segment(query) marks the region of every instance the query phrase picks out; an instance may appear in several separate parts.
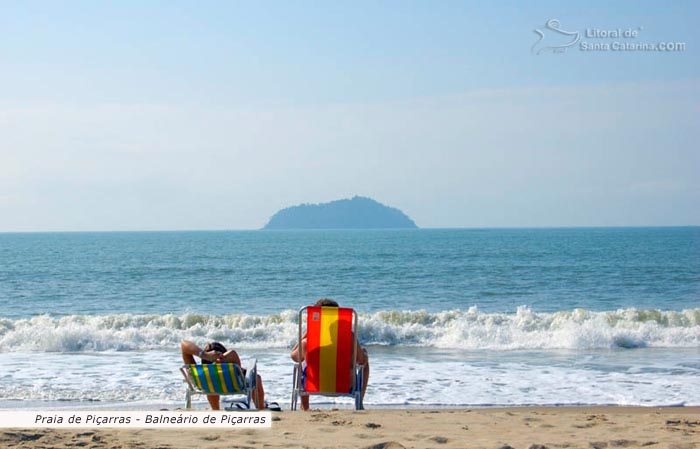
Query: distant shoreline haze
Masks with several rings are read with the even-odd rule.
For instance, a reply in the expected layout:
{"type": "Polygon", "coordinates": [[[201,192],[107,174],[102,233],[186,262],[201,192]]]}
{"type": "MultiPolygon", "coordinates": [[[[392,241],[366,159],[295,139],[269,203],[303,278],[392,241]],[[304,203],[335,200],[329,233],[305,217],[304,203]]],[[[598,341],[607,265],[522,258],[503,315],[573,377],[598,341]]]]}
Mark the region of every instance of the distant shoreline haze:
{"type": "Polygon", "coordinates": [[[344,199],[318,204],[304,204],[288,207],[275,213],[263,228],[264,230],[283,229],[417,229],[415,222],[399,209],[384,205],[370,198],[357,196],[350,199],[344,199]]]}

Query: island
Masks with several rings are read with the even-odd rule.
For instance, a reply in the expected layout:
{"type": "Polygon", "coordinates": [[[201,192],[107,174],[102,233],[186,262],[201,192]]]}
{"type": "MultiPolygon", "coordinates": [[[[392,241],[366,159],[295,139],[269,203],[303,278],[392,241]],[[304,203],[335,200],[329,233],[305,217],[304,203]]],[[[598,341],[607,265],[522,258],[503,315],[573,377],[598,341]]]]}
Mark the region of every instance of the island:
{"type": "Polygon", "coordinates": [[[343,199],[320,204],[302,204],[283,209],[274,214],[263,228],[265,230],[297,229],[413,229],[417,228],[415,222],[399,209],[384,205],[370,198],[356,196],[350,199],[343,199]]]}

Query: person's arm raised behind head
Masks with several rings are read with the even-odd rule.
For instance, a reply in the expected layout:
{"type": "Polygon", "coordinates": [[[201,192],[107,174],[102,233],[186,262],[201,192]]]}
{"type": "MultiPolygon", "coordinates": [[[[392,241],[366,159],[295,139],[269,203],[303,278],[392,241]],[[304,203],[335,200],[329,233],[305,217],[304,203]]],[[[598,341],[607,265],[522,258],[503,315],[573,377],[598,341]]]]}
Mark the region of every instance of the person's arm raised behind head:
{"type": "Polygon", "coordinates": [[[357,340],[356,342],[356,364],[359,365],[366,365],[368,361],[368,356],[366,350],[364,350],[361,346],[357,340]]]}
{"type": "Polygon", "coordinates": [[[198,356],[201,350],[197,345],[190,341],[186,340],[182,340],[181,343],[181,350],[183,355],[187,354],[188,355],[192,355],[192,356],[196,355],[198,356]]]}
{"type": "Polygon", "coordinates": [[[205,360],[212,362],[222,356],[222,353],[215,351],[209,351],[204,354],[202,349],[191,341],[183,340],[181,342],[181,349],[183,360],[186,364],[192,364],[196,363],[194,356],[197,356],[205,360]]]}
{"type": "Polygon", "coordinates": [[[225,353],[218,359],[217,358],[217,362],[224,363],[232,363],[236,364],[240,367],[242,366],[241,361],[239,356],[235,350],[231,349],[232,350],[229,350],[225,353]]]}
{"type": "Polygon", "coordinates": [[[182,340],[181,343],[181,351],[184,364],[195,364],[196,362],[194,358],[195,355],[199,356],[201,349],[197,345],[190,341],[182,340]]]}
{"type": "Polygon", "coordinates": [[[300,363],[305,359],[306,351],[306,338],[303,338],[301,342],[301,351],[299,351],[299,344],[297,343],[292,350],[290,355],[292,359],[293,360],[298,363],[300,363]],[[301,352],[301,354],[298,353],[301,352]]]}

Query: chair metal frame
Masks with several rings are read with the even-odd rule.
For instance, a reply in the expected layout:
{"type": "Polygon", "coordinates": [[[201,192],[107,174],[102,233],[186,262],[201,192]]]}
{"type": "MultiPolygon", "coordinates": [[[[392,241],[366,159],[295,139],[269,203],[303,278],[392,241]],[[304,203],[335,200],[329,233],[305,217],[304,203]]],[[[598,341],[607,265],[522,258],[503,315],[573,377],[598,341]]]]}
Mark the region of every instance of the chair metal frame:
{"type": "MultiPolygon", "coordinates": [[[[352,310],[353,317],[352,330],[352,370],[351,368],[352,377],[351,381],[352,391],[347,393],[337,392],[309,392],[305,390],[302,384],[303,370],[303,363],[298,362],[294,364],[293,377],[293,385],[291,403],[291,410],[296,410],[298,402],[302,396],[311,396],[313,395],[335,397],[352,397],[354,400],[355,410],[362,410],[362,393],[364,365],[358,365],[356,361],[357,353],[357,331],[358,317],[357,313],[354,309],[346,308],[352,310]]],[[[310,308],[321,306],[303,306],[298,313],[298,334],[297,347],[300,352],[303,335],[303,327],[306,320],[304,319],[305,313],[310,308]]]]}
{"type": "Polygon", "coordinates": [[[186,395],[186,409],[190,411],[192,403],[192,397],[198,395],[203,395],[207,396],[211,395],[226,396],[244,396],[237,399],[232,399],[229,405],[225,409],[234,411],[236,404],[242,404],[247,409],[251,409],[252,399],[252,394],[256,391],[257,383],[257,360],[254,360],[252,368],[248,370],[244,377],[242,367],[237,364],[229,363],[234,369],[241,374],[239,377],[244,380],[244,391],[224,393],[216,392],[206,392],[199,389],[192,377],[189,364],[181,365],[180,370],[187,386],[186,395]]]}

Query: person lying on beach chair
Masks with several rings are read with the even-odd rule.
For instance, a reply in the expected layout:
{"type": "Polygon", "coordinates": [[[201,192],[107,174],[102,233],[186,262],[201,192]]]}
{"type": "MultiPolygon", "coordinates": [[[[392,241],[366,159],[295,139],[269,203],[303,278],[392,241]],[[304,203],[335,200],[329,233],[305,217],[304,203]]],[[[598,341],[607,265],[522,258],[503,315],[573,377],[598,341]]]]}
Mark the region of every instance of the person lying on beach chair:
{"type": "MultiPolygon", "coordinates": [[[[209,343],[202,349],[191,341],[183,340],[181,344],[182,359],[186,365],[196,364],[195,355],[201,359],[202,364],[221,363],[232,363],[242,367],[240,359],[236,351],[226,349],[223,344],[216,342],[209,343]]],[[[256,375],[255,389],[252,394],[252,400],[259,410],[265,407],[264,391],[262,381],[260,375],[256,375]]],[[[215,410],[220,410],[220,395],[207,395],[207,399],[212,409],[215,410]]]]}
{"type": "MultiPolygon", "coordinates": [[[[351,327],[350,320],[356,324],[356,315],[352,309],[339,309],[339,312],[343,310],[348,314],[346,322],[346,337],[349,344],[345,350],[349,358],[347,378],[343,379],[339,377],[335,380],[338,384],[347,385],[350,391],[328,390],[326,394],[335,395],[355,395],[356,401],[356,409],[364,409],[363,402],[368,382],[370,368],[368,353],[359,343],[351,327]],[[361,389],[359,397],[356,397],[357,389],[361,389]],[[352,364],[352,353],[356,355],[352,364]],[[360,368],[356,372],[352,371],[355,367],[360,368]],[[354,385],[352,384],[355,380],[359,381],[354,385]],[[354,349],[350,343],[355,343],[354,349]],[[351,319],[355,315],[355,320],[351,319]],[[362,386],[358,385],[360,381],[362,386]]],[[[295,383],[294,387],[292,409],[296,409],[296,397],[300,396],[302,410],[309,410],[309,395],[311,391],[306,384],[306,372],[309,367],[306,366],[308,341],[309,323],[307,323],[307,331],[301,336],[301,310],[300,312],[300,332],[301,341],[296,344],[290,353],[291,357],[299,366],[295,372],[295,383]],[[302,377],[297,379],[298,375],[302,377]]],[[[321,298],[312,307],[332,307],[339,308],[338,303],[334,300],[326,298],[321,298]]],[[[332,364],[331,370],[335,376],[342,376],[342,373],[335,373],[336,361],[335,357],[338,353],[331,354],[332,364]]],[[[311,349],[316,352],[314,359],[318,359],[321,348],[316,347],[311,349]]],[[[316,394],[323,394],[321,385],[315,385],[316,394]]],[[[335,332],[338,333],[338,323],[334,322],[335,332]]],[[[317,331],[335,333],[328,329],[324,331],[316,328],[317,331]]],[[[313,315],[318,315],[322,309],[318,309],[313,315]]],[[[336,320],[339,314],[335,312],[336,320]]],[[[317,383],[317,378],[311,383],[317,383]]],[[[312,346],[321,342],[316,341],[312,346]]],[[[310,314],[309,320],[313,319],[310,314]]],[[[305,307],[302,311],[309,308],[305,307]]]]}

